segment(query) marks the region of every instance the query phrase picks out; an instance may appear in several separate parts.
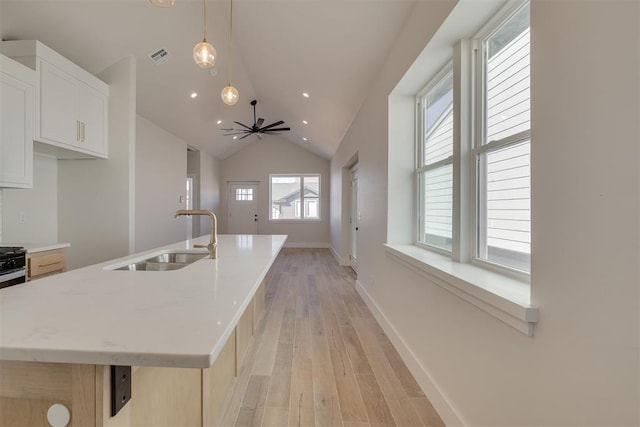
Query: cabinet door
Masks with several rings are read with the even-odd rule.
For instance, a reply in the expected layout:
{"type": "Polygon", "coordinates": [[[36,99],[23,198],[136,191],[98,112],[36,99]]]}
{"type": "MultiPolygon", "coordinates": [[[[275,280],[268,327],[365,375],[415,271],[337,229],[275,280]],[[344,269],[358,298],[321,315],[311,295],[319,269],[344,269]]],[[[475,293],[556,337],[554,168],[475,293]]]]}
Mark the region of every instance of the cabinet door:
{"type": "Polygon", "coordinates": [[[79,138],[79,125],[76,118],[77,107],[76,103],[77,83],[75,79],[63,71],[45,61],[40,60],[40,99],[39,122],[37,139],[41,141],[75,145],[79,138]]]}
{"type": "Polygon", "coordinates": [[[107,105],[105,97],[101,94],[83,83],[78,82],[78,119],[80,123],[80,140],[78,145],[82,148],[98,154],[106,155],[106,121],[105,117],[107,105]]]}
{"type": "Polygon", "coordinates": [[[4,73],[0,73],[0,112],[0,187],[31,188],[33,184],[33,128],[34,90],[33,86],[4,73]]]}

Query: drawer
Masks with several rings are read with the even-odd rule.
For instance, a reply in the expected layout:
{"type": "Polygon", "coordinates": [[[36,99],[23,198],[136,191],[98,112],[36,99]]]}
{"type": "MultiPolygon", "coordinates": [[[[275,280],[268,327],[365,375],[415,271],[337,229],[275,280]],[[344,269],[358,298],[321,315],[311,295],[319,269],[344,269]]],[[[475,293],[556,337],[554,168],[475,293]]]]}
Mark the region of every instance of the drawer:
{"type": "Polygon", "coordinates": [[[66,254],[64,250],[51,250],[28,255],[28,275],[29,279],[53,273],[66,271],[66,254]]]}

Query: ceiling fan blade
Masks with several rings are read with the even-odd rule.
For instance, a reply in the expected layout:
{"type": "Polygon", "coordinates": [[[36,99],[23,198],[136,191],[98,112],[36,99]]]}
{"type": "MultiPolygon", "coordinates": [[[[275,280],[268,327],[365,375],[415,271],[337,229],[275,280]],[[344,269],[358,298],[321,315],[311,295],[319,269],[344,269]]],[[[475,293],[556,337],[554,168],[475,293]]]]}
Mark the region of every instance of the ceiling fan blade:
{"type": "Polygon", "coordinates": [[[290,131],[290,128],[288,127],[284,128],[277,128],[267,129],[263,129],[258,132],[260,132],[264,133],[265,132],[271,132],[286,131],[290,131]]]}
{"type": "Polygon", "coordinates": [[[252,128],[239,122],[235,121],[233,122],[251,131],[252,129],[252,128]]]}
{"type": "Polygon", "coordinates": [[[241,135],[245,134],[249,134],[252,132],[243,131],[239,131],[237,132],[229,133],[225,133],[224,136],[241,135]]]}
{"type": "Polygon", "coordinates": [[[248,137],[249,136],[253,134],[251,133],[247,133],[246,135],[239,138],[239,140],[241,140],[248,137]]]}
{"type": "Polygon", "coordinates": [[[270,129],[270,128],[284,124],[284,121],[277,121],[279,122],[275,122],[260,129],[261,131],[266,129],[270,129]]]}
{"type": "Polygon", "coordinates": [[[264,121],[264,119],[262,118],[258,118],[257,123],[256,121],[256,125],[259,129],[261,127],[264,121]]]}

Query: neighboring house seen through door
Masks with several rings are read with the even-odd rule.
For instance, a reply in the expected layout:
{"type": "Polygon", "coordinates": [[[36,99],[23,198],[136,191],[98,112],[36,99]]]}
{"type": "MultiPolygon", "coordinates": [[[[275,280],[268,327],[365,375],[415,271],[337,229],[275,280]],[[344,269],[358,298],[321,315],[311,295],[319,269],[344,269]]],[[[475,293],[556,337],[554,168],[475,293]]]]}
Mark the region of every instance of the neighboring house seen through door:
{"type": "Polygon", "coordinates": [[[229,190],[228,201],[228,234],[258,234],[258,183],[254,182],[235,182],[228,185],[229,190]]]}

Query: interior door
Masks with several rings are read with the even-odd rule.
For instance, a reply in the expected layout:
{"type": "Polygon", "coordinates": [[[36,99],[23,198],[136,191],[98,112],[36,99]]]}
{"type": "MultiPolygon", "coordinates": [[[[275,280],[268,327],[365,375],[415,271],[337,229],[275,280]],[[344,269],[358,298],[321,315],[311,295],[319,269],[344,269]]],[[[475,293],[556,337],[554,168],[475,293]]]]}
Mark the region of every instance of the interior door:
{"type": "Polygon", "coordinates": [[[351,170],[351,211],[350,220],[351,242],[350,264],[353,270],[357,273],[357,258],[358,236],[360,213],[358,191],[358,170],[356,164],[351,170]]]}
{"type": "Polygon", "coordinates": [[[237,182],[235,183],[229,183],[228,208],[228,234],[258,234],[258,184],[255,182],[237,182]]]}

